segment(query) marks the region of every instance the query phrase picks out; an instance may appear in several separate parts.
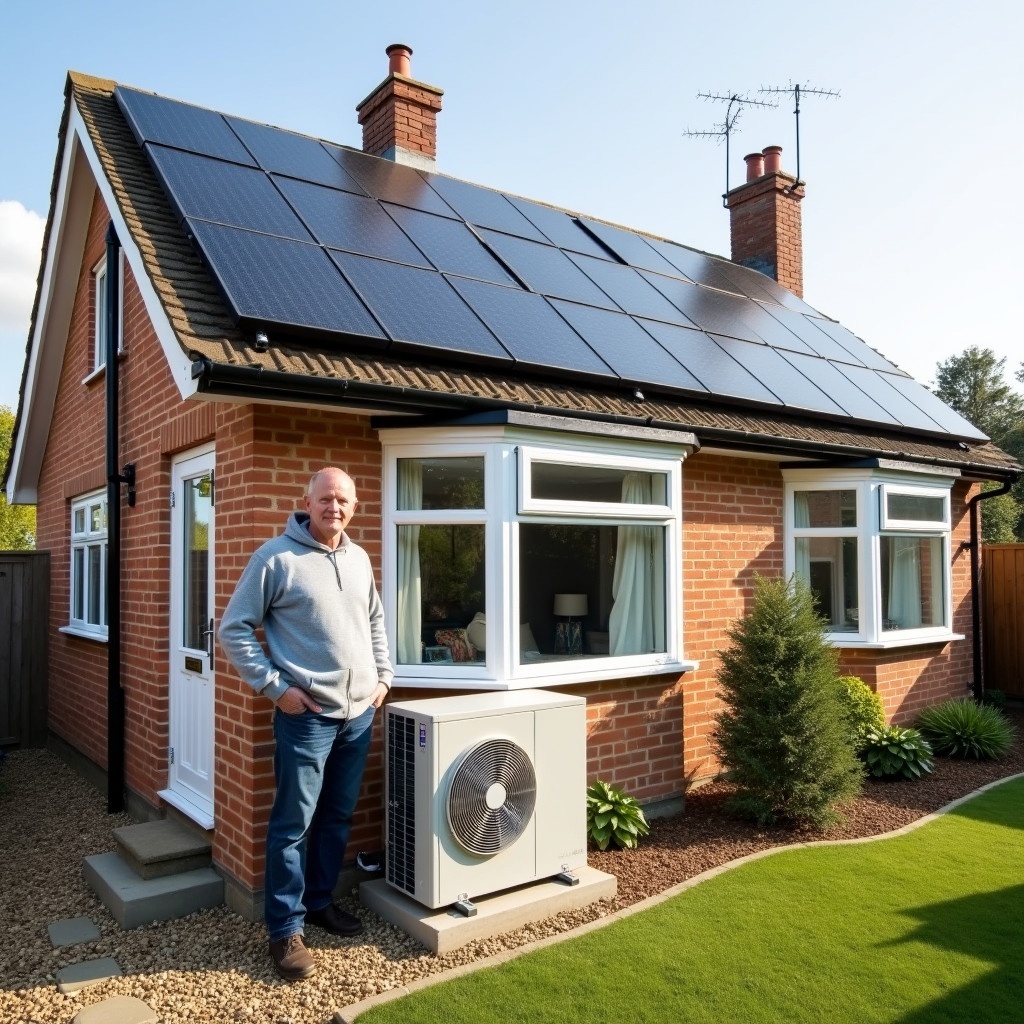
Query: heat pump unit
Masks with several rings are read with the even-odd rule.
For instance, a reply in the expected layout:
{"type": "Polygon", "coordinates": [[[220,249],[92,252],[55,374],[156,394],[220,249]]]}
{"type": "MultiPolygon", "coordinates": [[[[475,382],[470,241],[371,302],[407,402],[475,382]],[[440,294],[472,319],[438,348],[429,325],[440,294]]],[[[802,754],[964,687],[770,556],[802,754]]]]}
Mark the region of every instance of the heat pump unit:
{"type": "Polygon", "coordinates": [[[533,689],[399,702],[386,705],[387,881],[422,904],[434,909],[454,904],[465,913],[473,913],[472,898],[557,876],[571,882],[570,871],[586,864],[586,776],[585,699],[533,689]]]}

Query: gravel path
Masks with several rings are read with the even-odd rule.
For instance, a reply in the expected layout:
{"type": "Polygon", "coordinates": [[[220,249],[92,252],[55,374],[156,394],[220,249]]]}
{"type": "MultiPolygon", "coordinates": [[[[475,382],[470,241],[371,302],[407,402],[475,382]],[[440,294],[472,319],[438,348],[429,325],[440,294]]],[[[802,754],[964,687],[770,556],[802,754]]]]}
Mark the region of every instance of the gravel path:
{"type": "Polygon", "coordinates": [[[654,820],[651,834],[637,851],[590,852],[590,865],[618,876],[617,899],[553,918],[508,935],[480,941],[443,956],[433,956],[399,930],[362,908],[367,931],[356,939],[340,939],[311,927],[306,936],[321,969],[313,979],[292,985],[279,981],[268,959],[263,925],[246,922],[222,907],[175,921],[124,932],[83,882],[82,858],[113,849],[112,830],[130,821],[125,815],[107,816],[104,797],[57,758],[46,751],[14,751],[0,769],[0,917],[5,931],[0,946],[0,1023],[67,1024],[85,1006],[116,995],[135,996],[152,1006],[163,1024],[246,1021],[279,1024],[327,1024],[339,1008],[369,996],[530,941],[570,929],[645,898],[708,869],[764,848],[812,840],[866,837],[901,827],[988,783],[1024,771],[1024,712],[1010,713],[1019,730],[1012,755],[997,763],[937,762],[934,774],[920,782],[871,783],[845,810],[846,824],[826,831],[761,828],[733,820],[721,811],[727,788],[717,783],[689,794],[685,816],[654,820]],[[54,974],[66,965],[100,957],[114,957],[125,975],[66,996],[57,991],[54,974]],[[102,934],[98,941],[53,950],[46,926],[57,919],[91,917],[102,934]]]}

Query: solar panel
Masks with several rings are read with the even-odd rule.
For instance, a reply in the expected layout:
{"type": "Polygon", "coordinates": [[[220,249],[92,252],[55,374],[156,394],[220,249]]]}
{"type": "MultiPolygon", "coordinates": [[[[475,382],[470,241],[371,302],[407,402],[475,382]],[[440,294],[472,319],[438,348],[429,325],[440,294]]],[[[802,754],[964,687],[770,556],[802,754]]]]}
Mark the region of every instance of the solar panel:
{"type": "Polygon", "coordinates": [[[653,239],[649,242],[655,250],[666,259],[675,270],[691,281],[724,291],[740,294],[742,293],[719,269],[717,263],[705,255],[694,250],[672,243],[653,239]]]}
{"type": "Polygon", "coordinates": [[[114,94],[127,121],[140,144],[147,141],[252,166],[256,163],[232,131],[221,114],[211,110],[118,86],[114,94]]]}
{"type": "Polygon", "coordinates": [[[239,318],[263,325],[279,325],[288,328],[309,328],[375,340],[383,343],[385,335],[321,248],[316,245],[199,221],[189,223],[214,276],[239,318]]]}
{"type": "Polygon", "coordinates": [[[890,373],[883,373],[878,375],[946,430],[955,436],[980,440],[986,439],[987,435],[972,424],[943,402],[934,394],[909,377],[890,373]]]}
{"type": "Polygon", "coordinates": [[[530,289],[541,294],[559,297],[593,305],[615,308],[615,303],[560,250],[552,246],[481,229],[481,235],[506,264],[530,289]]]}
{"type": "Polygon", "coordinates": [[[444,350],[511,363],[510,356],[442,276],[436,272],[333,251],[331,256],[394,340],[393,348],[398,349],[405,343],[421,348],[438,348],[438,340],[444,338],[444,350]]]}
{"type": "Polygon", "coordinates": [[[615,302],[619,308],[629,313],[672,322],[679,322],[680,312],[636,270],[618,263],[570,253],[569,258],[615,302]]]}
{"type": "Polygon", "coordinates": [[[776,320],[801,339],[809,351],[830,360],[864,365],[862,361],[820,329],[814,324],[821,318],[813,318],[798,312],[778,306],[763,306],[762,308],[767,315],[776,320]]]}
{"type": "Polygon", "coordinates": [[[780,400],[743,366],[710,337],[699,330],[653,321],[643,321],[642,325],[666,349],[699,380],[710,394],[777,406],[780,400]]]}
{"type": "Polygon", "coordinates": [[[572,216],[559,210],[516,197],[508,197],[510,202],[521,212],[556,246],[577,253],[581,253],[606,260],[613,260],[611,254],[587,232],[582,228],[572,216]]]}
{"type": "Polygon", "coordinates": [[[309,242],[311,236],[263,171],[160,146],[150,146],[150,158],[166,189],[182,216],[253,229],[309,242]]]}
{"type": "Polygon", "coordinates": [[[622,379],[631,384],[652,383],[676,389],[706,394],[706,389],[695,377],[632,318],[626,314],[554,299],[552,305],[622,379]]]}
{"type": "Polygon", "coordinates": [[[438,270],[463,276],[472,277],[504,284],[512,284],[513,280],[466,225],[460,222],[390,204],[382,204],[402,229],[438,270]]]}
{"type": "Polygon", "coordinates": [[[477,226],[489,228],[541,242],[547,239],[501,193],[440,175],[425,173],[425,178],[431,186],[464,220],[477,226]]]}
{"type": "Polygon", "coordinates": [[[828,395],[851,416],[858,419],[898,425],[898,421],[859,387],[827,360],[794,352],[784,352],[782,356],[828,395]]]}
{"type": "Polygon", "coordinates": [[[228,117],[227,122],[239,136],[262,168],[268,171],[364,195],[364,191],[358,183],[346,173],[320,142],[309,137],[244,120],[228,117]]]}
{"type": "Polygon", "coordinates": [[[534,293],[466,279],[452,278],[450,282],[495,335],[518,363],[576,374],[618,378],[611,369],[576,332],[572,330],[543,297],[534,293]]]}
{"type": "Polygon", "coordinates": [[[714,263],[717,270],[723,274],[743,293],[752,297],[775,303],[795,312],[801,312],[817,315],[816,310],[773,279],[760,271],[721,259],[715,259],[714,263]]]}
{"type": "Polygon", "coordinates": [[[848,364],[834,363],[836,368],[886,409],[891,416],[902,426],[931,432],[942,431],[940,424],[925,413],[899,390],[891,386],[886,378],[890,375],[877,373],[870,368],[848,364]]]}
{"type": "Polygon", "coordinates": [[[580,218],[580,222],[624,263],[640,268],[670,275],[676,274],[676,269],[663,257],[641,236],[635,233],[586,218],[580,218]]]}
{"type": "Polygon", "coordinates": [[[815,318],[811,322],[848,351],[860,362],[873,369],[888,371],[898,371],[897,367],[882,356],[840,324],[824,318],[815,318]]]}
{"type": "Polygon", "coordinates": [[[430,264],[376,201],[319,185],[280,177],[275,183],[302,219],[316,240],[327,246],[429,268],[430,264]]]}
{"type": "Polygon", "coordinates": [[[825,413],[836,416],[845,416],[847,412],[791,364],[777,351],[769,346],[715,335],[714,340],[747,369],[763,384],[775,393],[787,408],[825,413]]]}
{"type": "Polygon", "coordinates": [[[375,198],[428,213],[454,218],[456,214],[427,183],[422,175],[414,168],[332,145],[326,145],[326,149],[347,173],[360,184],[367,193],[375,198]]]}

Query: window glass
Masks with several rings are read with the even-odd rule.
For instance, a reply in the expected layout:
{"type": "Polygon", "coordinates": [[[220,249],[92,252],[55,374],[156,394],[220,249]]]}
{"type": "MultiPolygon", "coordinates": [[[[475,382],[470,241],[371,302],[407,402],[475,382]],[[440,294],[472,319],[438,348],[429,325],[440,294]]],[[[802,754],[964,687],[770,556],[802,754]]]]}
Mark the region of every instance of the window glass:
{"type": "Polygon", "coordinates": [[[469,641],[466,630],[476,614],[485,612],[486,562],[485,528],[483,524],[429,524],[397,526],[397,661],[401,664],[417,664],[423,662],[483,662],[484,652],[469,641]]]}
{"type": "Polygon", "coordinates": [[[857,632],[859,628],[858,557],[858,542],[856,537],[800,537],[795,539],[796,576],[809,584],[818,614],[827,619],[831,631],[857,632]]]}
{"type": "Polygon", "coordinates": [[[73,551],[72,563],[73,583],[72,614],[73,619],[84,619],[85,558],[85,549],[79,548],[73,551]]]}
{"type": "Polygon", "coordinates": [[[89,545],[88,550],[88,605],[86,619],[91,624],[100,625],[104,624],[104,619],[102,603],[102,583],[103,571],[102,560],[103,550],[100,545],[89,545]]]}
{"type": "Polygon", "coordinates": [[[900,520],[904,521],[946,523],[946,501],[943,495],[933,496],[886,490],[886,509],[889,520],[900,520]]]}
{"type": "Polygon", "coordinates": [[[662,505],[666,503],[666,474],[642,472],[632,469],[569,463],[532,460],[531,465],[531,498],[541,500],[607,503],[648,503],[662,505]]]}
{"type": "Polygon", "coordinates": [[[398,509],[402,511],[446,509],[483,509],[485,505],[484,482],[484,457],[440,457],[442,458],[398,459],[398,509]]]}
{"type": "Polygon", "coordinates": [[[820,528],[857,527],[856,506],[856,492],[852,488],[842,490],[806,490],[796,491],[794,497],[794,526],[798,528],[820,528]]]}
{"type": "Polygon", "coordinates": [[[583,657],[661,653],[666,652],[664,554],[666,528],[661,526],[520,523],[519,527],[520,663],[583,657]]]}
{"type": "Polygon", "coordinates": [[[883,536],[881,540],[880,583],[884,621],[883,629],[887,631],[939,626],[943,625],[945,603],[944,582],[943,538],[938,536],[913,537],[901,536],[883,536]]]}

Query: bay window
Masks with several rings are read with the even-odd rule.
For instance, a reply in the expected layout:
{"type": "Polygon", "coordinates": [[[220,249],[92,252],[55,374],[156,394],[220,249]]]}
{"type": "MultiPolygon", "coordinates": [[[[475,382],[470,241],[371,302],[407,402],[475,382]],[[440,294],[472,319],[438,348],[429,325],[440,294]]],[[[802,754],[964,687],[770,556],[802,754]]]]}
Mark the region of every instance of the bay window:
{"type": "Polygon", "coordinates": [[[809,584],[819,614],[826,618],[832,640],[840,646],[892,646],[959,638],[951,632],[952,612],[950,593],[951,535],[950,493],[954,476],[937,473],[914,474],[877,468],[861,470],[784,470],[786,502],[786,571],[809,584]]]}
{"type": "Polygon", "coordinates": [[[468,443],[465,428],[384,430],[386,519],[391,541],[384,544],[384,595],[397,675],[402,684],[496,688],[537,685],[540,677],[570,682],[686,669],[681,650],[681,462],[690,447],[676,439],[654,443],[502,426],[476,429],[468,443]]]}

